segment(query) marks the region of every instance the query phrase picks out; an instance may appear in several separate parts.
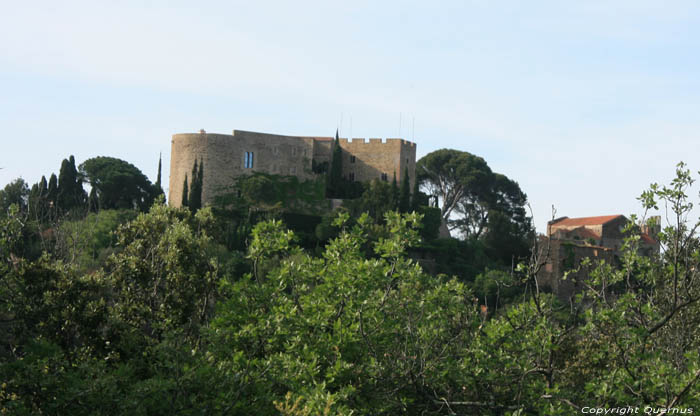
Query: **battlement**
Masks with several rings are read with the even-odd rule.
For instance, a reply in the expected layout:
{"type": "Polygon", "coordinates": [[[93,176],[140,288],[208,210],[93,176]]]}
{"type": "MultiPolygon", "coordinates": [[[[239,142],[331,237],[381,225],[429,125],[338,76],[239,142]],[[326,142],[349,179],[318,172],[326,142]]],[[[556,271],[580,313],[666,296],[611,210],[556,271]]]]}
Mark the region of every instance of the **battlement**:
{"type": "Polygon", "coordinates": [[[352,145],[359,144],[357,145],[368,144],[394,144],[398,142],[402,145],[406,145],[408,146],[415,147],[415,143],[401,138],[371,138],[367,139],[363,138],[350,138],[352,139],[344,138],[339,138],[339,142],[342,144],[348,144],[352,145]]]}

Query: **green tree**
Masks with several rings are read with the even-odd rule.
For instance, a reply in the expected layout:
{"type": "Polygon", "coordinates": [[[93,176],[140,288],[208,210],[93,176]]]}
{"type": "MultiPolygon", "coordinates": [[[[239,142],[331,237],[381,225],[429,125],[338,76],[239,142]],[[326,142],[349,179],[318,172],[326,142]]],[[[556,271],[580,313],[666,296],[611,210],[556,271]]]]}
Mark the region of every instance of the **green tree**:
{"type": "Polygon", "coordinates": [[[185,178],[184,178],[182,194],[181,206],[186,208],[189,204],[189,199],[188,197],[189,189],[187,177],[187,174],[185,174],[185,178]]]}
{"type": "Polygon", "coordinates": [[[106,266],[115,290],[114,313],[137,332],[131,335],[137,338],[145,335],[148,340],[159,341],[171,330],[180,330],[189,339],[196,339],[199,335],[199,327],[208,320],[213,311],[211,307],[219,277],[217,264],[207,255],[213,244],[210,236],[213,219],[210,209],[201,209],[193,217],[188,211],[171,208],[161,203],[153,205],[149,213],[141,215],[126,226],[120,227],[117,233],[117,246],[124,248],[109,259],[106,266]]]}
{"type": "Polygon", "coordinates": [[[399,201],[399,189],[396,176],[396,172],[394,172],[391,187],[391,195],[393,203],[393,209],[398,211],[399,201]]]}
{"type": "Polygon", "coordinates": [[[335,140],[333,144],[333,150],[330,168],[328,173],[327,194],[329,198],[341,198],[342,196],[343,185],[342,168],[342,149],[339,142],[338,131],[336,131],[335,140]]]}
{"type": "Polygon", "coordinates": [[[34,220],[40,223],[46,221],[48,214],[48,203],[47,199],[48,195],[48,185],[45,176],[42,176],[40,181],[32,186],[28,200],[28,206],[30,217],[30,219],[34,220]]]}
{"type": "Polygon", "coordinates": [[[113,157],[96,157],[87,160],[80,165],[80,172],[96,191],[100,209],[130,209],[147,210],[151,205],[158,194],[158,190],[138,168],[127,162],[113,157]]]}
{"type": "Polygon", "coordinates": [[[47,202],[49,209],[53,212],[55,211],[57,206],[58,186],[58,179],[55,174],[51,174],[48,185],[47,196],[47,202]]]}
{"type": "Polygon", "coordinates": [[[382,222],[386,213],[395,210],[395,201],[393,197],[392,186],[384,181],[373,179],[367,186],[361,197],[344,203],[353,218],[359,218],[363,213],[367,213],[375,222],[382,222]]]}
{"type": "Polygon", "coordinates": [[[5,186],[0,192],[0,216],[5,215],[8,211],[11,205],[15,204],[21,212],[26,212],[27,210],[30,193],[29,189],[25,181],[21,178],[17,178],[5,186]]]}
{"type": "Polygon", "coordinates": [[[75,165],[75,160],[73,154],[67,159],[63,160],[61,166],[58,179],[57,208],[64,212],[68,212],[75,209],[82,209],[86,203],[87,196],[82,186],[82,182],[78,175],[78,172],[75,165]]]}
{"type": "Polygon", "coordinates": [[[162,154],[159,154],[159,159],[157,173],[157,179],[155,185],[161,189],[162,190],[161,178],[162,162],[162,154]]]}
{"type": "Polygon", "coordinates": [[[408,168],[406,168],[401,182],[401,187],[398,202],[398,208],[399,212],[405,213],[410,210],[410,197],[411,199],[410,190],[410,180],[409,175],[408,168]]]}
{"type": "Polygon", "coordinates": [[[417,162],[416,171],[417,179],[430,195],[437,197],[441,205],[441,211],[444,221],[448,222],[453,211],[467,193],[478,194],[485,190],[492,173],[484,159],[466,152],[448,149],[441,149],[426,155],[417,162]]]}
{"type": "Polygon", "coordinates": [[[159,154],[159,159],[157,171],[157,179],[155,184],[154,185],[158,194],[159,195],[163,195],[163,197],[165,197],[165,193],[163,189],[161,180],[162,160],[162,156],[163,155],[159,154]]]}
{"type": "Polygon", "coordinates": [[[417,242],[418,215],[388,213],[381,234],[387,236],[374,243],[373,258],[367,260],[363,250],[372,224],[367,215],[358,218],[355,227],[345,228],[349,216],[340,214],[335,224],[345,230],[329,243],[321,257],[312,257],[290,244],[295,238],[277,222],[260,223],[255,227],[249,255],[257,263],[269,263],[265,273],[251,275],[229,284],[227,300],[222,304],[209,332],[213,358],[225,373],[242,375],[226,378],[224,391],[236,392],[230,414],[296,414],[291,408],[305,408],[308,414],[426,414],[448,413],[439,400],[449,382],[462,368],[457,363],[467,342],[473,338],[479,319],[466,286],[454,280],[441,280],[425,274],[405,254],[407,248],[417,242]]]}
{"type": "Polygon", "coordinates": [[[203,160],[198,164],[197,160],[195,160],[192,171],[192,178],[190,188],[188,205],[191,211],[195,212],[202,207],[203,176],[203,160]]]}

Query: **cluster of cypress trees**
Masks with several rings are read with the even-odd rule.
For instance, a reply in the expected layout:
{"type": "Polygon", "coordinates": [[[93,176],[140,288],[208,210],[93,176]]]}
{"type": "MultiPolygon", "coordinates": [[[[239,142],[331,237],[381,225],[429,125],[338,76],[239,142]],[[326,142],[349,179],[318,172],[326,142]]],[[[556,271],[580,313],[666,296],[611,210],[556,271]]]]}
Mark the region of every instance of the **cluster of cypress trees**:
{"type": "MultiPolygon", "coordinates": [[[[28,196],[28,208],[32,218],[44,222],[51,222],[66,216],[73,218],[83,217],[88,211],[98,211],[100,207],[97,188],[93,185],[89,195],[84,191],[83,182],[88,181],[76,168],[75,158],[72,154],[68,159],[64,159],[61,164],[59,175],[52,173],[47,181],[46,177],[42,176],[40,181],[32,186],[28,196]]],[[[160,194],[164,194],[161,184],[161,174],[162,162],[159,156],[158,177],[155,188],[160,194]]]]}
{"type": "Polygon", "coordinates": [[[75,165],[75,160],[73,154],[67,159],[63,159],[58,177],[53,173],[47,181],[44,175],[41,180],[33,185],[30,191],[28,203],[30,212],[37,219],[44,221],[49,221],[57,218],[57,216],[73,212],[83,211],[87,205],[87,195],[82,186],[82,182],[75,165]]]}

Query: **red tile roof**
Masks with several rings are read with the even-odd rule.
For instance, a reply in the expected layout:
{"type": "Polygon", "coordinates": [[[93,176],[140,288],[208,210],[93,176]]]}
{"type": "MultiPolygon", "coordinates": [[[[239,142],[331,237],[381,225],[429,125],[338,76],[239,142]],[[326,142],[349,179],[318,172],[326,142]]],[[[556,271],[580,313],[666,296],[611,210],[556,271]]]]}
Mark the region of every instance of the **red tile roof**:
{"type": "Polygon", "coordinates": [[[648,244],[657,244],[657,243],[652,237],[647,234],[641,234],[641,240],[648,244]]]}
{"type": "Polygon", "coordinates": [[[591,230],[582,227],[575,229],[571,231],[574,232],[581,238],[585,239],[592,238],[596,240],[600,238],[600,235],[599,235],[591,230]]]}
{"type": "Polygon", "coordinates": [[[549,225],[556,227],[560,226],[564,226],[568,227],[575,226],[601,225],[623,216],[618,214],[618,215],[599,216],[593,217],[571,218],[566,217],[564,218],[552,221],[549,225]]]}

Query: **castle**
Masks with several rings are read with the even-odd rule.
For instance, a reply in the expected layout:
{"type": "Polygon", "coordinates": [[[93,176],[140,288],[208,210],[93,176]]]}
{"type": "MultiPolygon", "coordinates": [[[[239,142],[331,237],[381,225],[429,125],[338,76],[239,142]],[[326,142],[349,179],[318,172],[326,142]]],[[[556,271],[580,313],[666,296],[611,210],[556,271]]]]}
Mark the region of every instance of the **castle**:
{"type": "MultiPolygon", "coordinates": [[[[212,203],[215,197],[230,189],[236,178],[260,172],[271,174],[296,176],[301,180],[313,179],[318,176],[314,171],[314,166],[330,165],[335,140],[331,137],[316,137],[288,136],[237,130],[230,134],[212,134],[202,130],[198,133],[173,134],[171,144],[171,158],[168,201],[173,206],[181,206],[183,187],[186,175],[189,179],[195,160],[204,163],[203,176],[202,204],[212,203]]],[[[347,180],[365,182],[375,179],[391,181],[395,175],[400,184],[407,169],[412,190],[415,178],[416,144],[402,139],[353,139],[339,138],[339,144],[342,150],[342,174],[347,180]]]]}

